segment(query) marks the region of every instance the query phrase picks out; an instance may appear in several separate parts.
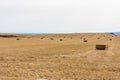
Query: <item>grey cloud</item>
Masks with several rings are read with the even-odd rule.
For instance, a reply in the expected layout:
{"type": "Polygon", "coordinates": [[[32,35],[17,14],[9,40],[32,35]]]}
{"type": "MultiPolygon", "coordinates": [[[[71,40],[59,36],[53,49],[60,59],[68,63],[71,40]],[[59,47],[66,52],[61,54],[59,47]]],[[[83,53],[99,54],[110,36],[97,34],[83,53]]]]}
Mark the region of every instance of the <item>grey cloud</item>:
{"type": "Polygon", "coordinates": [[[119,12],[120,7],[119,5],[120,1],[118,0],[75,0],[0,0],[0,32],[53,32],[51,33],[56,32],[98,32],[115,31],[119,31],[120,29],[120,22],[119,24],[120,18],[120,10],[119,12]]]}

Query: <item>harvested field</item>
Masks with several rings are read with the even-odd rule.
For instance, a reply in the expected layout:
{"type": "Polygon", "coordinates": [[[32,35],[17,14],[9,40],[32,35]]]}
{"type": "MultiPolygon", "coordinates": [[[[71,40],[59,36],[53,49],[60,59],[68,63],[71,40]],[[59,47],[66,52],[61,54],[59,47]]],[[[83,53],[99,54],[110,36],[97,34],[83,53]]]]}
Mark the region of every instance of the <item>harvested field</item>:
{"type": "MultiPolygon", "coordinates": [[[[112,37],[113,35],[111,34],[102,34],[98,33],[100,34],[59,34],[29,35],[22,35],[24,37],[20,37],[19,41],[12,37],[13,38],[0,38],[0,80],[120,80],[120,45],[119,47],[120,41],[120,37],[116,36],[112,37]],[[96,50],[96,44],[107,44],[109,48],[106,50],[96,50]],[[85,37],[88,41],[87,43],[83,42],[83,39],[79,39],[82,38],[85,37]],[[110,39],[111,36],[113,40],[111,42],[110,39]],[[95,38],[97,37],[101,38],[99,39],[95,38]],[[64,41],[60,41],[61,38],[64,41]],[[68,36],[66,37],[63,39],[64,36],[68,36]],[[29,39],[27,38],[30,37],[29,39]]],[[[21,35],[17,35],[20,36],[22,36],[21,35]]]]}

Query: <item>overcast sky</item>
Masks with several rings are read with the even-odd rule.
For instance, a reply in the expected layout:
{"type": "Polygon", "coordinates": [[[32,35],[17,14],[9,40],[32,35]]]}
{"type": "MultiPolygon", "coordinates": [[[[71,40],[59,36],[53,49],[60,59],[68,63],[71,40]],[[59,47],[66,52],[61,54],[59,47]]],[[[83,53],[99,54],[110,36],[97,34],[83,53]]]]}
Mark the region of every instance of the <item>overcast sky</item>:
{"type": "Polygon", "coordinates": [[[39,33],[54,33],[73,32],[105,32],[116,31],[120,31],[120,0],[0,0],[0,32],[22,32],[26,33],[24,32],[30,33],[28,32],[34,33],[32,32],[39,33]]]}

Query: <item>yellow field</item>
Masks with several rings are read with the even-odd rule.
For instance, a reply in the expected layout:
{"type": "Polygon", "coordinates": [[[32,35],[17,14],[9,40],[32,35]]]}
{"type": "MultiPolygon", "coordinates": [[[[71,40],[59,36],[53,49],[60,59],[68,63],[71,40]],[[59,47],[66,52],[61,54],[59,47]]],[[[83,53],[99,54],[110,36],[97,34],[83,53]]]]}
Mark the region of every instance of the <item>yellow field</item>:
{"type": "Polygon", "coordinates": [[[120,80],[120,37],[109,34],[58,34],[54,35],[20,35],[19,40],[16,40],[16,38],[0,38],[0,80],[120,80]],[[108,45],[108,49],[106,50],[96,50],[95,46],[97,45],[95,44],[104,44],[108,45]],[[88,42],[83,42],[83,38],[86,38],[88,42]],[[112,38],[112,41],[108,40],[112,38]],[[59,40],[62,39],[62,41],[59,40]]]}

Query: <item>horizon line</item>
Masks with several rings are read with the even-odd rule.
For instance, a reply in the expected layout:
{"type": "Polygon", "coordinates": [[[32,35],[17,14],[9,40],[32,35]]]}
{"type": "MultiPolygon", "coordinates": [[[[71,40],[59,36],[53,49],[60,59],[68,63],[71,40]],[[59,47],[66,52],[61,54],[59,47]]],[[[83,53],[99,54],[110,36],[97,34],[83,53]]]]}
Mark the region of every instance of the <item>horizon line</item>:
{"type": "Polygon", "coordinates": [[[79,33],[77,34],[82,33],[120,33],[120,32],[60,32],[62,33],[58,32],[57,33],[55,32],[51,33],[53,32],[0,32],[0,34],[72,34],[79,33]]]}

